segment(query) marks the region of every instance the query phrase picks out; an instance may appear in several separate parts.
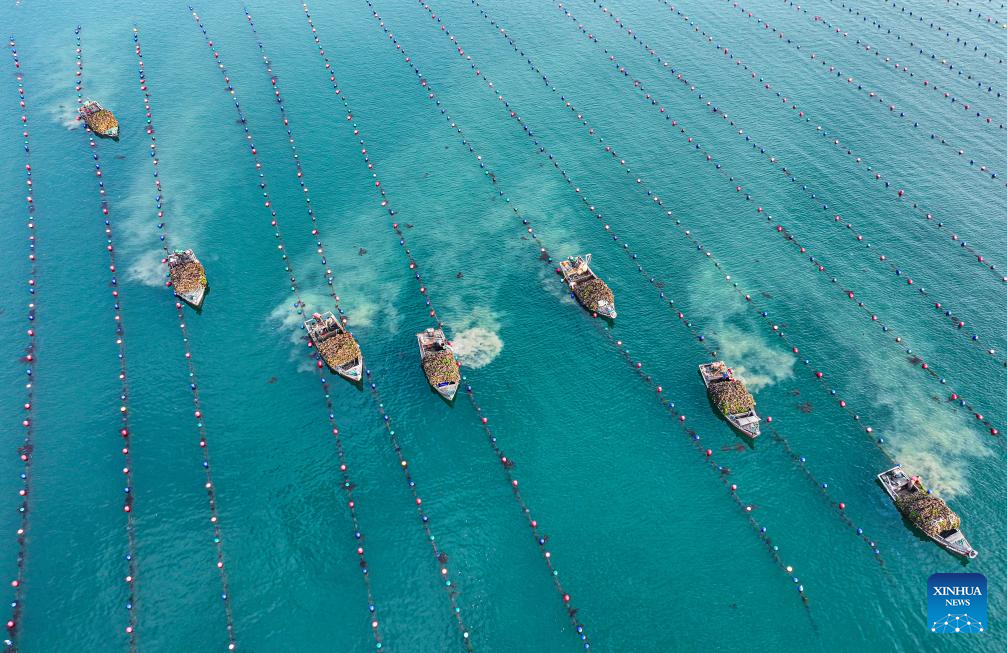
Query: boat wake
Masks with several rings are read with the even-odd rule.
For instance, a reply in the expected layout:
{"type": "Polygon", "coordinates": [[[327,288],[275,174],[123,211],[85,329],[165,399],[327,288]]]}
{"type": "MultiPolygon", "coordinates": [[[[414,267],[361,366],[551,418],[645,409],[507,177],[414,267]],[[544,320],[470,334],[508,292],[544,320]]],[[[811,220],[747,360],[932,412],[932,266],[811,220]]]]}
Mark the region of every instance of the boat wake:
{"type": "Polygon", "coordinates": [[[452,341],[454,350],[458,359],[464,366],[472,368],[481,368],[490,364],[499,354],[503,347],[503,342],[496,332],[484,327],[473,327],[456,333],[452,341]]]}
{"type": "Polygon", "coordinates": [[[571,293],[565,285],[559,281],[560,277],[554,273],[553,268],[547,268],[545,266],[540,270],[539,279],[541,288],[559,302],[564,304],[575,305],[577,304],[576,300],[571,296],[571,293]]]}
{"type": "Polygon", "coordinates": [[[928,451],[920,449],[921,442],[900,442],[894,448],[897,459],[909,473],[920,476],[926,480],[929,487],[933,489],[936,494],[944,498],[949,498],[966,493],[969,487],[965,463],[960,459],[950,459],[934,451],[928,451]]]}
{"type": "Polygon", "coordinates": [[[957,414],[950,411],[942,404],[918,401],[917,397],[926,392],[925,388],[913,387],[904,376],[894,378],[874,373],[870,380],[878,405],[891,414],[892,425],[890,437],[886,438],[897,461],[913,474],[921,475],[935,492],[945,498],[967,493],[970,486],[968,468],[974,459],[989,457],[993,452],[976,433],[969,414],[957,414]]]}
{"type": "Polygon", "coordinates": [[[733,365],[735,376],[744,382],[749,389],[754,392],[788,379],[794,376],[793,367],[795,360],[790,353],[769,348],[759,337],[751,335],[728,326],[721,326],[718,330],[719,352],[722,358],[729,361],[745,361],[745,365],[733,365]]]}
{"type": "Polygon", "coordinates": [[[306,304],[301,315],[297,313],[292,300],[286,300],[277,305],[270,313],[268,322],[277,323],[281,326],[281,330],[289,333],[291,342],[300,343],[305,335],[302,326],[306,315],[310,317],[313,312],[321,312],[326,309],[327,303],[331,303],[326,296],[315,293],[306,293],[302,295],[306,304]]]}
{"type": "Polygon", "coordinates": [[[314,373],[315,367],[312,360],[307,354],[305,347],[306,333],[302,327],[306,316],[310,316],[314,312],[322,312],[331,308],[331,299],[322,293],[302,293],[303,300],[307,305],[303,310],[303,314],[298,314],[294,308],[292,299],[280,303],[271,311],[267,320],[266,328],[270,331],[274,330],[269,324],[279,324],[279,332],[288,334],[288,339],[291,345],[289,352],[289,359],[297,362],[297,372],[314,373]]]}
{"type": "Polygon", "coordinates": [[[128,279],[135,281],[147,287],[163,287],[165,283],[166,266],[163,262],[163,252],[156,250],[151,250],[139,256],[128,268],[128,279]]]}
{"type": "Polygon", "coordinates": [[[457,358],[463,366],[474,368],[481,368],[490,364],[499,354],[503,347],[503,342],[498,333],[500,325],[496,315],[488,308],[476,307],[465,317],[457,320],[451,325],[454,329],[451,340],[453,348],[457,358]]]}
{"type": "Polygon", "coordinates": [[[365,301],[361,303],[352,303],[352,311],[349,307],[345,308],[350,318],[350,328],[354,329],[379,325],[386,329],[389,334],[397,334],[401,327],[402,317],[395,305],[389,301],[383,301],[379,303],[365,301]]]}
{"type": "Polygon", "coordinates": [[[61,106],[55,113],[57,122],[68,131],[80,129],[83,127],[83,122],[79,120],[77,114],[71,111],[71,109],[66,107],[61,106]]]}

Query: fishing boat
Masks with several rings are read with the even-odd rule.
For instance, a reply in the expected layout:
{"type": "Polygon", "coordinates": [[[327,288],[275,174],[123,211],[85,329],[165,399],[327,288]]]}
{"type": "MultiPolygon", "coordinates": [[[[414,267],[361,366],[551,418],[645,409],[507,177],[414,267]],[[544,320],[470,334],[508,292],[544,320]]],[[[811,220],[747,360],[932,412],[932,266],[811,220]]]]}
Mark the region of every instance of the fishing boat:
{"type": "Polygon", "coordinates": [[[877,475],[877,479],[903,515],[912,521],[914,525],[931,539],[950,552],[973,560],[978,555],[960,529],[960,519],[942,500],[929,493],[918,476],[908,476],[900,464],[877,475]],[[913,510],[913,503],[924,497],[939,507],[943,507],[943,511],[936,515],[931,511],[924,515],[922,510],[913,510]]]}
{"type": "Polygon", "coordinates": [[[200,308],[206,293],[207,281],[204,268],[192,249],[181,251],[175,250],[166,260],[174,294],[195,308],[200,308]]]}
{"type": "Polygon", "coordinates": [[[91,131],[98,135],[117,139],[119,135],[119,126],[117,121],[112,112],[106,109],[99,103],[93,100],[86,100],[79,109],[79,113],[86,124],[91,131]]]}
{"type": "Polygon", "coordinates": [[[588,310],[610,319],[615,319],[617,315],[613,293],[606,283],[595,275],[590,266],[592,255],[588,254],[584,256],[569,257],[566,261],[561,261],[559,270],[563,277],[564,282],[568,285],[578,302],[588,310]]]}
{"type": "Polygon", "coordinates": [[[327,365],[335,372],[351,382],[358,382],[362,380],[363,358],[359,345],[337,317],[329,310],[323,314],[315,313],[304,324],[309,338],[327,365]]]}
{"type": "MultiPolygon", "coordinates": [[[[711,399],[731,426],[747,438],[754,439],[761,434],[760,426],[761,419],[757,414],[754,408],[755,402],[739,380],[735,379],[732,370],[721,361],[699,365],[699,370],[705,386],[711,399]],[[728,391],[729,386],[736,386],[730,390],[736,392],[744,392],[742,399],[752,407],[747,410],[736,412],[723,408],[723,403],[713,400],[728,391]]],[[[723,399],[729,399],[725,395],[723,399]]]]}
{"type": "Polygon", "coordinates": [[[452,401],[457,391],[460,379],[460,375],[451,344],[447,340],[442,329],[427,328],[424,332],[416,334],[418,343],[422,367],[429,383],[446,401],[452,401]]]}

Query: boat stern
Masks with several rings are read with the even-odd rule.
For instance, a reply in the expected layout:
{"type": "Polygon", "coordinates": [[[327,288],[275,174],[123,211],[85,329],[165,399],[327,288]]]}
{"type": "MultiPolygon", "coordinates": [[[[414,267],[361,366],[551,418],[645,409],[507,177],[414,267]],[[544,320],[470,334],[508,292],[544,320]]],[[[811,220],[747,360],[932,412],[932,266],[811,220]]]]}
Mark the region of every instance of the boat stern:
{"type": "Polygon", "coordinates": [[[355,383],[362,381],[363,365],[363,358],[359,357],[355,362],[350,365],[336,368],[337,373],[344,378],[355,383]]]}
{"type": "Polygon", "coordinates": [[[459,384],[458,382],[447,382],[434,387],[435,389],[442,398],[449,402],[453,401],[457,392],[459,384]]]}
{"type": "Polygon", "coordinates": [[[754,411],[743,414],[731,414],[727,416],[728,422],[743,435],[751,439],[755,439],[761,435],[761,419],[754,411]]]}
{"type": "Polygon", "coordinates": [[[935,538],[939,543],[952,552],[970,559],[976,559],[979,553],[973,549],[970,543],[959,528],[949,532],[942,532],[939,538],[935,538]]]}
{"type": "Polygon", "coordinates": [[[180,293],[176,293],[177,296],[194,308],[198,309],[201,308],[205,295],[206,290],[205,287],[201,287],[192,291],[180,293]]]}
{"type": "Polygon", "coordinates": [[[597,312],[599,315],[608,319],[616,319],[617,313],[615,306],[606,302],[599,302],[597,312]]]}

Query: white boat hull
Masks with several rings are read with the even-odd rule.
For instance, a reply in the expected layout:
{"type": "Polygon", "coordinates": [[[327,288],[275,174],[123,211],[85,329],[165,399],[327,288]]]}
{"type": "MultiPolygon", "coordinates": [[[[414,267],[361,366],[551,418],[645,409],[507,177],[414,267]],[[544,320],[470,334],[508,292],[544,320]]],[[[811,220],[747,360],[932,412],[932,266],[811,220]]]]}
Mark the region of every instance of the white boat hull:
{"type": "Polygon", "coordinates": [[[175,293],[177,296],[194,308],[199,309],[204,301],[206,289],[201,287],[196,290],[184,293],[175,293]]]}
{"type": "Polygon", "coordinates": [[[574,257],[560,262],[559,270],[565,283],[568,287],[576,300],[585,309],[607,319],[617,319],[617,312],[615,306],[606,302],[601,303],[594,309],[581,301],[574,290],[576,284],[601,278],[596,276],[590,268],[591,253],[583,257],[574,257]],[[587,270],[574,269],[573,265],[583,263],[587,270]]]}
{"type": "Polygon", "coordinates": [[[613,320],[617,318],[617,312],[614,306],[610,307],[606,306],[599,306],[596,312],[601,316],[613,320]]]}
{"type": "Polygon", "coordinates": [[[352,382],[360,382],[362,379],[363,363],[363,359],[361,356],[353,366],[349,367],[334,368],[335,372],[342,377],[352,382]]]}
{"type": "Polygon", "coordinates": [[[452,401],[457,393],[459,383],[451,383],[444,386],[434,388],[442,397],[448,401],[452,401]]]}
{"type": "Polygon", "coordinates": [[[731,414],[724,415],[725,418],[732,427],[742,435],[751,439],[755,439],[761,435],[760,420],[753,410],[752,414],[756,420],[754,423],[744,424],[745,416],[741,415],[731,414]]]}

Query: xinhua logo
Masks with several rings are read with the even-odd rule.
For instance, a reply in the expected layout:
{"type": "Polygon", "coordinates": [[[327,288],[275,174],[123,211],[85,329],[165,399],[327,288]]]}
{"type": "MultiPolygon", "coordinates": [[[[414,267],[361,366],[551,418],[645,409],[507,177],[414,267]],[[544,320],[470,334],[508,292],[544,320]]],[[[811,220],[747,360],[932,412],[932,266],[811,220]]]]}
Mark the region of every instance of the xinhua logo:
{"type": "Polygon", "coordinates": [[[930,576],[928,580],[928,590],[927,609],[929,629],[935,633],[981,633],[987,629],[987,581],[984,575],[976,573],[938,573],[930,576]]]}

